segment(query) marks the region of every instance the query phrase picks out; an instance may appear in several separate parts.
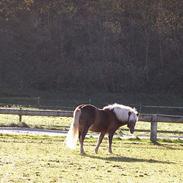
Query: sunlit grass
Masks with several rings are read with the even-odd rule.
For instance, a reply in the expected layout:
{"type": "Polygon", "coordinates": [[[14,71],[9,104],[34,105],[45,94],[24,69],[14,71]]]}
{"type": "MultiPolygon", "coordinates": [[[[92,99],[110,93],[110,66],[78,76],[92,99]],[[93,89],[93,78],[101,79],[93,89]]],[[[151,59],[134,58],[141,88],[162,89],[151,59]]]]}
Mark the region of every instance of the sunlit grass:
{"type": "Polygon", "coordinates": [[[35,136],[12,136],[2,135],[0,138],[0,182],[14,182],[18,183],[31,182],[89,182],[93,183],[100,182],[133,182],[138,183],[152,182],[161,183],[172,182],[179,183],[183,182],[183,176],[182,172],[183,166],[183,148],[182,143],[172,143],[162,142],[158,145],[154,145],[144,140],[137,141],[121,140],[114,140],[113,147],[114,154],[108,154],[107,149],[107,141],[105,138],[102,144],[98,155],[94,154],[95,139],[86,139],[85,146],[87,156],[79,156],[79,148],[73,151],[67,150],[63,144],[64,139],[59,137],[35,136]]]}

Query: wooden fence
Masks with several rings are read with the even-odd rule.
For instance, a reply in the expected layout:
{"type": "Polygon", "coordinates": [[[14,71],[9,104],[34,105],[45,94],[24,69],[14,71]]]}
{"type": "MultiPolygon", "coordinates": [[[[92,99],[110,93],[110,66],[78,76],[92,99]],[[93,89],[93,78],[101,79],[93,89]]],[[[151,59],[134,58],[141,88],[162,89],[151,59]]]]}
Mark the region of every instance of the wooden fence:
{"type": "MultiPolygon", "coordinates": [[[[170,123],[183,123],[183,116],[179,115],[173,115],[155,114],[140,114],[139,119],[139,121],[150,122],[151,124],[150,135],[150,139],[152,142],[156,142],[157,140],[157,123],[163,122],[170,123]]],[[[18,115],[19,117],[19,122],[23,121],[22,120],[22,116],[43,116],[68,117],[72,117],[73,113],[73,111],[57,110],[32,110],[20,109],[4,108],[0,108],[0,114],[5,114],[18,115]]]]}

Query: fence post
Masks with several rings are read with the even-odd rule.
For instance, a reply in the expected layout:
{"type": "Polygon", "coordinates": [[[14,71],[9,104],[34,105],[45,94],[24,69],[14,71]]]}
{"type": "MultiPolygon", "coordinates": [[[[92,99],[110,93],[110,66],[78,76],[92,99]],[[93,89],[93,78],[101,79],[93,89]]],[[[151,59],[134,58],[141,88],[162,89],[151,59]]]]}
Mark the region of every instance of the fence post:
{"type": "Polygon", "coordinates": [[[152,115],[151,126],[151,130],[150,139],[152,142],[156,142],[157,140],[157,115],[155,114],[156,115],[152,115]]]}
{"type": "Polygon", "coordinates": [[[23,122],[22,121],[22,115],[19,115],[19,123],[23,122]]]}
{"type": "Polygon", "coordinates": [[[22,108],[20,108],[19,121],[20,124],[22,121],[22,117],[21,112],[22,108]]]}

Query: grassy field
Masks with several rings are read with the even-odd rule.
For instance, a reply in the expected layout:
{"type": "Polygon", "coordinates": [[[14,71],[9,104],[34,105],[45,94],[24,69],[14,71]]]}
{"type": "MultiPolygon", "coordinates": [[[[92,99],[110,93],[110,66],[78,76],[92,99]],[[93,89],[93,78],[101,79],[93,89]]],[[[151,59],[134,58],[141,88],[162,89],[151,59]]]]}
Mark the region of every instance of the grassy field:
{"type": "MultiPolygon", "coordinates": [[[[72,123],[72,118],[62,117],[35,117],[23,116],[23,118],[22,120],[28,127],[33,128],[53,129],[66,130],[67,130],[70,125],[71,121],[72,123]]],[[[162,137],[173,136],[183,136],[183,124],[163,123],[158,123],[158,129],[159,131],[158,135],[162,137]],[[165,133],[160,131],[163,131],[168,132],[169,130],[169,133],[165,133]]],[[[21,126],[23,124],[19,124],[18,116],[12,115],[4,115],[0,114],[0,126],[16,126],[20,125],[21,126]]],[[[150,123],[146,122],[138,122],[136,125],[136,129],[139,130],[147,130],[143,132],[141,131],[137,131],[136,130],[135,135],[149,136],[150,132],[149,133],[150,127],[150,123]]],[[[117,133],[123,133],[127,134],[129,133],[126,126],[122,127],[117,131],[117,133]]]]}
{"type": "Polygon", "coordinates": [[[18,183],[33,182],[37,183],[42,182],[50,182],[71,183],[69,182],[90,183],[111,182],[115,183],[119,182],[138,183],[163,183],[173,182],[176,183],[183,183],[183,144],[179,142],[161,142],[157,145],[154,145],[144,140],[114,140],[113,147],[114,154],[107,154],[107,141],[105,138],[102,144],[98,155],[94,155],[94,150],[95,140],[91,138],[86,140],[85,147],[87,155],[83,156],[79,156],[79,148],[73,151],[67,150],[63,144],[64,139],[59,137],[35,136],[14,136],[0,135],[0,182],[3,183],[9,182],[14,183],[18,183]]]}

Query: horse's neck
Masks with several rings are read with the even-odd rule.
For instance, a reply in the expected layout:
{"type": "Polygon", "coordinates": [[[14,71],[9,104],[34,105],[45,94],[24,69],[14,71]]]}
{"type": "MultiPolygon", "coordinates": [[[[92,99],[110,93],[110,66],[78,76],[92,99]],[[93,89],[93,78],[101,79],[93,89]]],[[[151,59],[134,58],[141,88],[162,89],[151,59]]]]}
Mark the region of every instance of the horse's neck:
{"type": "Polygon", "coordinates": [[[118,127],[123,126],[127,124],[127,121],[126,120],[122,121],[118,119],[114,111],[109,109],[104,109],[106,110],[101,109],[103,110],[99,110],[98,118],[99,116],[99,118],[103,118],[103,114],[105,116],[106,120],[110,121],[115,122],[118,127]]]}
{"type": "Polygon", "coordinates": [[[123,126],[127,124],[127,120],[126,119],[122,120],[119,119],[114,111],[110,111],[113,113],[114,119],[119,126],[123,126]]]}

